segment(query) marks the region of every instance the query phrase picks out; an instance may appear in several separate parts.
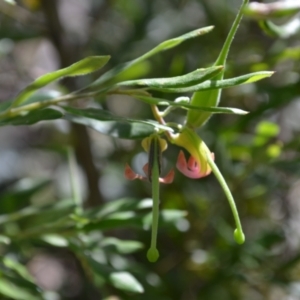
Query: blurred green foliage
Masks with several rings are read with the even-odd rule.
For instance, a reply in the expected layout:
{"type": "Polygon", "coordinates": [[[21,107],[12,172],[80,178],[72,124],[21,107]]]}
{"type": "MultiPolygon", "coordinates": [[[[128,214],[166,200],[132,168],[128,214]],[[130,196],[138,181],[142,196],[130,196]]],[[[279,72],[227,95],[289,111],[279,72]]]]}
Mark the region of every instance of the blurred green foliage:
{"type": "MultiPolygon", "coordinates": [[[[211,67],[216,60],[241,2],[237,0],[142,1],[134,0],[98,1],[26,0],[0,2],[0,59],[1,115],[6,113],[20,91],[42,74],[66,67],[91,55],[105,57],[89,65],[89,71],[96,71],[108,55],[112,56],[103,69],[92,74],[63,80],[33,94],[1,120],[0,173],[0,299],[104,299],[108,300],[125,299],[190,299],[254,300],[267,299],[300,299],[299,173],[300,167],[299,145],[300,56],[299,30],[289,31],[289,35],[269,36],[255,19],[244,17],[229,54],[224,78],[233,78],[253,72],[273,70],[276,74],[264,80],[223,90],[220,106],[250,111],[245,115],[215,114],[198,132],[208,145],[236,200],[246,238],[245,245],[236,245],[232,237],[233,219],[223,192],[213,175],[197,180],[190,179],[177,172],[173,184],[161,187],[161,210],[158,238],[160,260],[153,265],[144,257],[149,244],[152,205],[150,183],[124,180],[124,164],[129,161],[138,172],[145,161],[139,141],[133,141],[151,134],[157,125],[147,104],[148,95],[141,92],[135,96],[114,94],[106,95],[106,87],[117,82],[145,78],[164,78],[184,75],[197,69],[211,67]],[[145,61],[133,61],[157,45],[198,28],[215,25],[214,31],[195,39],[190,39],[145,61]],[[69,101],[70,93],[76,90],[86,94],[84,99],[73,94],[68,106],[45,108],[53,100],[69,101]],[[73,164],[65,149],[71,146],[75,151],[81,168],[73,164]],[[96,206],[91,201],[93,177],[99,190],[96,206]],[[75,198],[85,199],[83,212],[78,214],[75,198]],[[82,130],[67,121],[85,125],[88,139],[83,139],[82,130]],[[20,113],[26,104],[34,109],[27,114],[20,113]],[[111,77],[97,79],[108,70],[113,70],[111,77]],[[135,62],[125,72],[122,68],[126,61],[135,62]],[[79,190],[70,189],[72,179],[79,190]],[[89,156],[96,171],[96,178],[90,163],[89,156]],[[100,83],[104,93],[97,93],[100,83]],[[129,141],[114,137],[134,139],[129,141]]],[[[163,173],[176,164],[178,148],[170,144],[164,155],[163,173]]],[[[279,27],[299,23],[299,15],[294,15],[266,20],[279,27]]],[[[177,97],[161,89],[151,93],[156,99],[172,101],[177,97]]],[[[177,109],[166,119],[172,123],[182,123],[185,110],[177,109]]],[[[57,79],[51,76],[43,78],[49,83],[57,79]]],[[[165,106],[175,108],[174,102],[164,102],[165,106]]],[[[173,129],[168,125],[160,125],[162,129],[173,129]]]]}

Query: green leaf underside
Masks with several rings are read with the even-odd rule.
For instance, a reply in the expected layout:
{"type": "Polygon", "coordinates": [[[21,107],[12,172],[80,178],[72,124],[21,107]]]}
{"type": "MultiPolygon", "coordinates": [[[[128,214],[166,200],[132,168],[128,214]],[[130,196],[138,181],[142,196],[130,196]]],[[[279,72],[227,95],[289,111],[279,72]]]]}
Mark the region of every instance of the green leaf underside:
{"type": "Polygon", "coordinates": [[[114,272],[110,274],[109,279],[111,283],[115,288],[130,292],[137,293],[143,293],[144,291],[143,287],[142,286],[133,275],[127,272],[114,272]]]}
{"type": "Polygon", "coordinates": [[[13,102],[12,107],[18,106],[26,100],[32,93],[41,88],[51,83],[52,82],[56,81],[65,77],[70,77],[89,74],[103,67],[107,63],[111,56],[91,56],[83,59],[75,63],[70,66],[44,75],[38,78],[24,89],[15,99],[13,102]]]}
{"type": "Polygon", "coordinates": [[[215,66],[205,69],[198,69],[185,75],[167,78],[162,78],[144,79],[125,81],[118,84],[118,86],[136,86],[144,87],[167,88],[175,88],[191,86],[198,84],[207,80],[215,76],[223,70],[223,66],[215,66]]]}
{"type": "Polygon", "coordinates": [[[158,88],[148,87],[149,90],[155,90],[164,92],[175,93],[183,93],[210,90],[228,88],[236,86],[250,83],[255,82],[260,80],[271,76],[274,72],[264,71],[261,72],[257,72],[244,75],[241,76],[228,79],[218,80],[208,80],[202,83],[193,86],[180,88],[158,88]]]}
{"type": "Polygon", "coordinates": [[[200,28],[180,36],[163,42],[148,52],[137,58],[133,60],[119,65],[105,73],[88,87],[90,89],[97,89],[99,86],[121,74],[124,71],[129,69],[139,63],[164,50],[170,49],[176,46],[189,39],[194,38],[207,33],[213,29],[213,26],[207,26],[209,27],[200,28]]]}
{"type": "Polygon", "coordinates": [[[63,108],[67,113],[64,118],[73,122],[85,125],[90,127],[101,133],[109,135],[114,137],[126,139],[140,139],[146,137],[155,132],[155,127],[165,131],[172,131],[174,130],[170,127],[163,125],[151,120],[137,120],[124,118],[112,115],[110,112],[102,110],[92,108],[83,110],[64,106],[63,108]]]}
{"type": "Polygon", "coordinates": [[[248,113],[248,112],[237,108],[223,107],[199,107],[188,104],[175,102],[164,99],[150,97],[138,95],[132,95],[133,97],[146,103],[152,105],[172,107],[175,107],[190,110],[194,110],[205,111],[213,113],[222,113],[235,114],[244,115],[248,113]]]}
{"type": "Polygon", "coordinates": [[[57,119],[62,118],[63,114],[57,110],[48,108],[44,109],[42,109],[29,112],[25,112],[25,114],[10,118],[4,119],[0,121],[0,126],[11,125],[17,126],[20,125],[31,125],[41,121],[53,120],[57,119]]]}

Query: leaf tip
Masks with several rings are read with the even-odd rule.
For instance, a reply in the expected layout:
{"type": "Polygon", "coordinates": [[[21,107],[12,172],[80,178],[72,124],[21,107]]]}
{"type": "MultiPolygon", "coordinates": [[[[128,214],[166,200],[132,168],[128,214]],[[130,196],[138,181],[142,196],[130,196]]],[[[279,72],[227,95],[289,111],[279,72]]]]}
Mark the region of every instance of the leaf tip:
{"type": "Polygon", "coordinates": [[[212,26],[203,27],[205,28],[200,28],[197,33],[199,34],[197,35],[201,35],[209,32],[213,30],[215,26],[211,25],[212,26]]]}

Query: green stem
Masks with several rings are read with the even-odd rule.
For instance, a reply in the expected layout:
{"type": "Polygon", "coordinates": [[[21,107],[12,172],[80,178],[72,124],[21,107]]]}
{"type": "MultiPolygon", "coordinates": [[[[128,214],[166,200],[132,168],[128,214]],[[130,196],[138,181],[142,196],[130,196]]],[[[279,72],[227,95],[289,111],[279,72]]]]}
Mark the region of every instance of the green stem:
{"type": "Polygon", "coordinates": [[[15,117],[25,112],[31,111],[44,108],[53,105],[55,105],[61,102],[67,101],[71,101],[85,98],[89,98],[101,95],[102,94],[121,94],[130,95],[136,93],[140,93],[144,95],[149,95],[148,93],[139,89],[137,90],[109,90],[108,88],[103,90],[99,91],[85,93],[81,93],[81,94],[76,92],[58,97],[54,99],[45,100],[41,102],[30,103],[30,104],[19,106],[14,108],[10,108],[4,112],[0,113],[0,119],[10,118],[15,117]]]}
{"type": "MultiPolygon", "coordinates": [[[[223,65],[225,66],[225,64],[230,48],[232,42],[239,26],[239,24],[242,18],[244,9],[247,4],[248,4],[249,0],[243,0],[243,4],[242,4],[236,17],[228,35],[220,53],[214,65],[216,66],[223,65]]],[[[223,74],[224,74],[224,72],[220,73],[223,74]]]]}
{"type": "Polygon", "coordinates": [[[235,202],[230,190],[225,180],[211,156],[209,152],[206,157],[207,161],[213,172],[220,184],[226,196],[233,214],[234,219],[237,227],[234,232],[234,236],[235,240],[238,244],[243,244],[245,240],[245,237],[242,228],[235,202]]]}
{"type": "Polygon", "coordinates": [[[97,93],[93,92],[95,93],[75,94],[70,94],[61,96],[54,99],[51,99],[40,102],[33,103],[25,105],[10,109],[1,113],[0,114],[0,119],[9,118],[17,116],[23,113],[24,112],[35,110],[47,107],[51,105],[54,105],[60,103],[58,102],[68,101],[85,98],[96,96],[97,93]]]}
{"type": "Polygon", "coordinates": [[[157,138],[153,138],[154,148],[154,153],[153,166],[151,166],[149,162],[149,168],[152,167],[151,177],[152,189],[153,206],[152,207],[152,223],[151,242],[150,247],[147,253],[147,257],[150,262],[156,262],[159,256],[159,253],[156,247],[159,216],[159,180],[158,151],[159,151],[158,147],[159,147],[157,138]]]}
{"type": "Polygon", "coordinates": [[[70,181],[72,193],[72,197],[74,201],[76,207],[76,211],[79,215],[83,212],[82,201],[80,194],[79,183],[77,179],[78,172],[77,167],[76,159],[75,157],[74,150],[70,147],[68,147],[67,150],[68,159],[69,171],[70,181]]]}

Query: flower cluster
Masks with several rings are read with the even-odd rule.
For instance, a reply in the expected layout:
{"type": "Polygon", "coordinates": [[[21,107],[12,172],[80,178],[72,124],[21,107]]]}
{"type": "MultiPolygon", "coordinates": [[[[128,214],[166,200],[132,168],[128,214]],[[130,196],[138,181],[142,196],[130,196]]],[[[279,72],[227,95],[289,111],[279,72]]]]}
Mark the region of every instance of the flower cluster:
{"type": "MultiPolygon", "coordinates": [[[[226,182],[214,162],[214,153],[212,153],[201,138],[197,134],[194,130],[184,125],[179,133],[173,134],[167,132],[166,136],[170,143],[184,148],[191,154],[187,161],[184,154],[180,149],[176,165],[178,170],[186,176],[193,179],[197,179],[207,176],[213,171],[220,183],[226,195],[233,213],[237,228],[234,233],[235,240],[240,244],[245,240],[241,225],[233,198],[226,182]]],[[[140,179],[149,181],[152,185],[153,208],[152,223],[152,234],[151,245],[147,254],[148,260],[153,262],[157,260],[159,256],[158,250],[156,248],[156,240],[158,225],[159,203],[159,183],[169,184],[173,182],[174,176],[174,171],[172,168],[165,177],[161,177],[161,169],[162,152],[167,149],[167,142],[157,134],[153,134],[142,141],[143,149],[148,153],[148,161],[143,168],[145,175],[141,175],[134,172],[130,166],[126,163],[125,170],[125,177],[130,180],[140,179]]]]}
{"type": "MultiPolygon", "coordinates": [[[[176,165],[177,169],[186,176],[193,179],[201,178],[206,176],[211,173],[211,169],[206,159],[206,155],[210,155],[214,161],[214,153],[211,153],[203,141],[199,138],[195,132],[187,128],[185,128],[182,132],[176,135],[171,135],[171,142],[187,149],[191,153],[190,157],[187,162],[184,154],[182,150],[179,153],[176,165]]],[[[144,149],[149,155],[148,163],[144,165],[143,169],[145,176],[135,173],[130,166],[126,163],[125,170],[125,177],[129,180],[133,180],[138,179],[143,180],[147,180],[151,182],[151,176],[149,176],[149,171],[151,170],[151,166],[149,166],[149,162],[152,155],[150,146],[151,144],[151,140],[155,137],[151,136],[146,138],[142,141],[142,145],[144,149]]],[[[159,177],[159,183],[169,184],[173,182],[174,176],[174,171],[172,168],[165,177],[159,177]]],[[[162,152],[167,149],[167,143],[165,139],[157,137],[159,144],[159,151],[162,152]]],[[[159,164],[161,170],[161,158],[159,158],[159,164]]]]}

